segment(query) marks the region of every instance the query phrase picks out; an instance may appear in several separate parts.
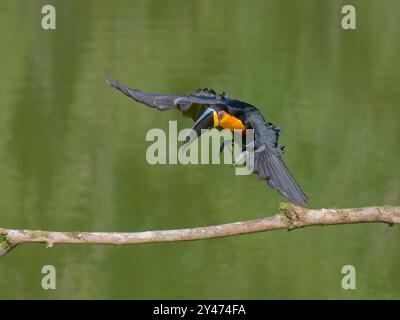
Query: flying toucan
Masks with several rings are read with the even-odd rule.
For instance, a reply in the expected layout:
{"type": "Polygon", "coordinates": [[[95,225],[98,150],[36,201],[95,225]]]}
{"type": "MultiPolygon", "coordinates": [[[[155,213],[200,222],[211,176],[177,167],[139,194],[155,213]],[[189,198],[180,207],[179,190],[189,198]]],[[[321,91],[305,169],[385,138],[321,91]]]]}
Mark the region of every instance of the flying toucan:
{"type": "Polygon", "coordinates": [[[217,95],[213,89],[199,89],[196,93],[179,95],[147,93],[123,85],[109,76],[106,81],[110,86],[117,89],[134,100],[161,111],[177,108],[184,116],[191,117],[195,122],[192,130],[200,137],[203,129],[213,128],[234,130],[239,129],[244,130],[253,129],[255,134],[254,147],[254,172],[258,174],[260,180],[267,180],[268,184],[291,202],[301,206],[306,205],[308,201],[307,196],[293,178],[282,159],[283,147],[278,143],[280,128],[265,120],[263,114],[254,106],[238,100],[230,99],[225,93],[217,95]]]}

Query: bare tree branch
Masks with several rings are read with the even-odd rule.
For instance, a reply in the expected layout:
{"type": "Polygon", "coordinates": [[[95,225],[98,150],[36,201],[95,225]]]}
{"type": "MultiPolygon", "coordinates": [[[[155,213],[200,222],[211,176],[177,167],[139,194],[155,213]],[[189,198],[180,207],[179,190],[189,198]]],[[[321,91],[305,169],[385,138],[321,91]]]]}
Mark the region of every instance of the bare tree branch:
{"type": "Polygon", "coordinates": [[[211,226],[172,230],[162,230],[138,232],[56,232],[33,230],[21,230],[0,228],[0,234],[3,239],[0,243],[0,256],[5,255],[18,245],[25,242],[46,243],[48,248],[56,244],[104,244],[119,245],[149,243],[183,241],[209,239],[266,231],[282,229],[290,230],[309,226],[364,223],[371,222],[381,222],[391,225],[400,223],[400,206],[388,206],[342,209],[331,208],[314,210],[300,207],[289,204],[281,204],[280,213],[272,216],[251,220],[211,226]]]}

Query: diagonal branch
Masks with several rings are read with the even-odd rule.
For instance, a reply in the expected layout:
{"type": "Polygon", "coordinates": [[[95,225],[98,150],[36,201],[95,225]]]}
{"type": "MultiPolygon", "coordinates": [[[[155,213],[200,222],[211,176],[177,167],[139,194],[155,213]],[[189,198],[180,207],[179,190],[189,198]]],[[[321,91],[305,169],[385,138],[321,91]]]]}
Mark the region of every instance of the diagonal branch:
{"type": "Polygon", "coordinates": [[[56,232],[33,230],[21,230],[0,228],[0,235],[4,238],[0,243],[0,256],[5,255],[18,245],[25,242],[46,243],[48,248],[56,244],[104,244],[119,245],[149,243],[198,240],[208,239],[282,229],[290,230],[309,226],[379,222],[390,224],[400,224],[400,206],[388,206],[342,209],[331,208],[314,210],[300,207],[289,204],[281,204],[280,213],[272,216],[251,220],[211,226],[171,230],[162,230],[138,232],[56,232]]]}

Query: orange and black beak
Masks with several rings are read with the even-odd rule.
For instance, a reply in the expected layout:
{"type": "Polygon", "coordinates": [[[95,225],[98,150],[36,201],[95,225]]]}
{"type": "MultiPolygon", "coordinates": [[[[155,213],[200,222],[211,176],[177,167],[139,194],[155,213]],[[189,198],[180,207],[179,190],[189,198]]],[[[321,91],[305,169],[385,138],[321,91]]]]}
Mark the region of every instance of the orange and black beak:
{"type": "Polygon", "coordinates": [[[183,150],[187,149],[191,143],[199,137],[202,136],[200,135],[204,132],[203,130],[217,127],[219,125],[219,121],[217,113],[213,108],[207,108],[196,121],[193,126],[190,130],[183,145],[182,146],[183,150]]]}

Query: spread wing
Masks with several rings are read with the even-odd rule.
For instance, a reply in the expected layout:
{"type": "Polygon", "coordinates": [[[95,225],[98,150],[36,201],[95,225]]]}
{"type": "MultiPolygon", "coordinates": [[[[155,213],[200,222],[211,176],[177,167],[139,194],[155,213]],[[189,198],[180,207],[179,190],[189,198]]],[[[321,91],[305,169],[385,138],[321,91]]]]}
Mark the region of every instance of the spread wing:
{"type": "Polygon", "coordinates": [[[146,93],[136,89],[130,88],[121,84],[116,80],[110,77],[105,80],[111,87],[115,88],[139,103],[142,103],[150,107],[155,108],[161,111],[164,111],[176,108],[186,116],[192,117],[195,121],[206,106],[223,103],[226,97],[225,94],[219,95],[215,93],[212,89],[203,89],[199,90],[195,93],[191,94],[174,95],[170,94],[146,93]]]}
{"type": "Polygon", "coordinates": [[[250,116],[248,122],[255,132],[254,165],[254,171],[258,174],[261,180],[267,179],[269,185],[294,204],[302,206],[307,204],[308,198],[294,179],[282,159],[283,148],[278,142],[280,129],[272,124],[266,122],[262,114],[258,112],[250,116]]]}

